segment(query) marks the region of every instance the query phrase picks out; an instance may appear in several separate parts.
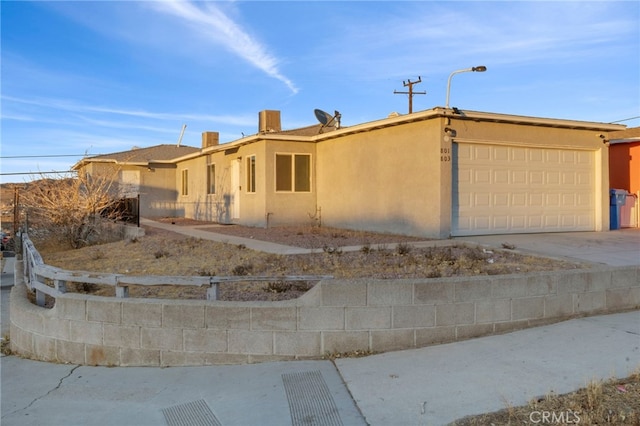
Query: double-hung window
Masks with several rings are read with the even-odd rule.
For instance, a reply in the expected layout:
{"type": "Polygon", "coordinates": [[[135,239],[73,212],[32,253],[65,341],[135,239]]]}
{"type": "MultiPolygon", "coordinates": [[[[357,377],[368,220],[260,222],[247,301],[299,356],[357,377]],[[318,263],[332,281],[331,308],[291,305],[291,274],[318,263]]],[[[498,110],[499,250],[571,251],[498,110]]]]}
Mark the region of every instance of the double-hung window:
{"type": "Polygon", "coordinates": [[[276,169],[276,191],[287,192],[311,192],[311,154],[276,154],[276,161],[275,165],[276,169]]]}
{"type": "Polygon", "coordinates": [[[211,159],[209,158],[207,165],[206,171],[207,175],[207,194],[215,194],[216,192],[215,186],[216,184],[215,167],[215,163],[211,163],[211,159]]]}

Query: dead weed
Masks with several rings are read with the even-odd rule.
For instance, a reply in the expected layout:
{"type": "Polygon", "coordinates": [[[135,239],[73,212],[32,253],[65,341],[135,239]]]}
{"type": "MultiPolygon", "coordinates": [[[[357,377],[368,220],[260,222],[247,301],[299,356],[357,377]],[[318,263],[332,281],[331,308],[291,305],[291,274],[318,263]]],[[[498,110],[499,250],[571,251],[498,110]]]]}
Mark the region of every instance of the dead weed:
{"type": "MultiPolygon", "coordinates": [[[[504,274],[577,268],[581,266],[567,262],[522,255],[509,250],[488,250],[478,247],[454,243],[450,246],[440,247],[416,248],[404,240],[392,250],[385,245],[400,237],[381,234],[330,231],[316,234],[315,244],[322,244],[326,249],[311,254],[280,255],[254,251],[244,246],[196,238],[154,228],[147,228],[145,237],[73,250],[57,251],[48,249],[40,251],[46,263],[65,269],[134,275],[189,276],[247,276],[247,282],[219,285],[219,300],[282,300],[300,296],[308,286],[291,286],[285,291],[277,290],[285,287],[279,284],[251,282],[250,276],[317,275],[331,275],[338,278],[402,279],[504,274]],[[351,245],[359,241],[375,241],[376,249],[367,243],[358,250],[344,250],[342,246],[334,245],[336,238],[340,238],[343,244],[351,245]]],[[[160,286],[156,288],[130,289],[130,297],[206,298],[205,289],[175,289],[160,286]]],[[[298,235],[297,231],[286,228],[270,228],[272,240],[285,241],[287,236],[298,235]]],[[[69,290],[111,295],[113,288],[89,287],[80,285],[69,290]]],[[[256,234],[262,230],[234,227],[244,233],[252,231],[256,234]]]]}
{"type": "Polygon", "coordinates": [[[505,409],[492,413],[466,417],[450,424],[457,426],[516,425],[555,424],[614,425],[640,425],[640,368],[630,376],[624,379],[598,380],[591,381],[583,388],[577,391],[562,395],[558,395],[552,392],[539,398],[535,398],[526,405],[518,407],[512,407],[507,404],[505,409]]]}

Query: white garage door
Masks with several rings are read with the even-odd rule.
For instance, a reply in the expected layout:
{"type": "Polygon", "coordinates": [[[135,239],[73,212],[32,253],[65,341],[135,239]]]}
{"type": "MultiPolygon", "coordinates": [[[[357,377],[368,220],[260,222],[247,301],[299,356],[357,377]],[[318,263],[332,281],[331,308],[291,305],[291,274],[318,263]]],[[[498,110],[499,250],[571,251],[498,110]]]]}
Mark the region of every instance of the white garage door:
{"type": "Polygon", "coordinates": [[[453,143],[453,185],[452,234],[456,236],[513,233],[591,231],[595,229],[595,175],[594,152],[587,151],[461,143],[453,143]]]}

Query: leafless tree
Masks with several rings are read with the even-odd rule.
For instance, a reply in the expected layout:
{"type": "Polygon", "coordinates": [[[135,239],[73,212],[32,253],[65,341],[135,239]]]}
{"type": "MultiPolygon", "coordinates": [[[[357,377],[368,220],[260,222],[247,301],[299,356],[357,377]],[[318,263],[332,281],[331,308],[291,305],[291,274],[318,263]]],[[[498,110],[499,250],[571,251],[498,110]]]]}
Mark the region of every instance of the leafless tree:
{"type": "Polygon", "coordinates": [[[65,176],[55,179],[41,177],[29,184],[21,198],[21,205],[27,208],[30,222],[37,221],[39,226],[46,229],[74,248],[79,248],[86,245],[100,233],[102,219],[118,219],[118,209],[115,208],[118,202],[116,171],[107,171],[100,174],[82,174],[65,176]]]}

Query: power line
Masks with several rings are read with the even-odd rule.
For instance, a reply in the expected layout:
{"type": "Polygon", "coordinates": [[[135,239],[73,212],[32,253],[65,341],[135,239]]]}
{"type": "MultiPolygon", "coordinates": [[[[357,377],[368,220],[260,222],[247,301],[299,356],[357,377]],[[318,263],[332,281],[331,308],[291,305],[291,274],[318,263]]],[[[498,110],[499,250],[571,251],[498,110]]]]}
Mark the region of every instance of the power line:
{"type": "Polygon", "coordinates": [[[60,154],[56,155],[33,155],[11,156],[0,156],[0,159],[7,159],[12,158],[10,159],[25,158],[46,158],[67,157],[85,157],[88,155],[86,154],[75,155],[67,154],[60,154]]]}
{"type": "Polygon", "coordinates": [[[32,175],[51,174],[62,174],[75,173],[72,171],[54,171],[44,172],[38,171],[40,172],[22,172],[4,173],[0,173],[0,176],[22,175],[32,175]]]}
{"type": "Polygon", "coordinates": [[[640,118],[640,116],[635,116],[630,118],[619,120],[610,122],[610,124],[617,123],[621,122],[628,121],[640,118]]]}

